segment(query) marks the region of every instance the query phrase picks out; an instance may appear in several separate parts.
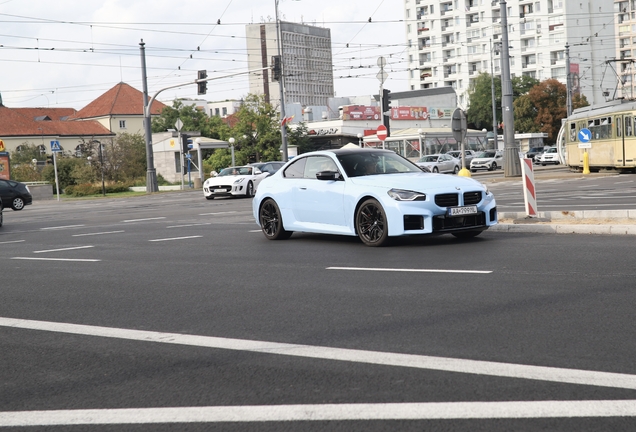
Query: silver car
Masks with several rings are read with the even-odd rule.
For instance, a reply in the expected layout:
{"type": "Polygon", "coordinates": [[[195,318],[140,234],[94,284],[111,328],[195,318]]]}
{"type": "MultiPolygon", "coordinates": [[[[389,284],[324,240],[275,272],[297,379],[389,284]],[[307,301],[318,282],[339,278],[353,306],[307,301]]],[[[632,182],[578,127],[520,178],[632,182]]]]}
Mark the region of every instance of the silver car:
{"type": "Polygon", "coordinates": [[[447,154],[433,154],[424,156],[415,163],[419,166],[428,168],[432,173],[452,173],[456,174],[459,172],[461,165],[461,161],[447,154]]]}

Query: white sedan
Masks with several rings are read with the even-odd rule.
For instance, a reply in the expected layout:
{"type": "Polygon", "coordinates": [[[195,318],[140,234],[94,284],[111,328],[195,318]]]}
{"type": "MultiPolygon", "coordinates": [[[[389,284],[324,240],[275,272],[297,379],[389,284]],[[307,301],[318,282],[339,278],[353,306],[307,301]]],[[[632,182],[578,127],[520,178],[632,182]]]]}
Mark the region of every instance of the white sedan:
{"type": "Polygon", "coordinates": [[[419,159],[416,163],[418,166],[427,168],[434,173],[451,173],[456,174],[459,172],[461,165],[461,160],[457,159],[449,154],[434,154],[430,155],[426,155],[419,159]]]}
{"type": "Polygon", "coordinates": [[[262,181],[252,202],[255,219],[267,239],[274,240],[289,238],[293,231],[356,236],[367,246],[381,246],[386,244],[390,237],[416,234],[449,233],[459,238],[471,238],[497,223],[496,200],[483,184],[471,178],[425,173],[416,165],[392,151],[377,149],[339,149],[313,152],[297,156],[274,174],[262,181]]]}
{"type": "Polygon", "coordinates": [[[227,167],[215,176],[206,180],[203,185],[203,190],[205,198],[210,200],[216,197],[229,196],[241,196],[252,197],[263,179],[270,174],[261,172],[257,167],[249,166],[227,167]]]}

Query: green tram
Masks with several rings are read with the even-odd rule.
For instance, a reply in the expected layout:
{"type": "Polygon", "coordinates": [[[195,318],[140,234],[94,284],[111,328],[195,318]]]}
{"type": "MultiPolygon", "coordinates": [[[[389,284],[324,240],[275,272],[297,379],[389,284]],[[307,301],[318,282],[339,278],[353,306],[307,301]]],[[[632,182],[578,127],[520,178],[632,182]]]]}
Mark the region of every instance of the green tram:
{"type": "Polygon", "coordinates": [[[558,138],[560,156],[569,167],[576,169],[583,169],[583,154],[588,151],[589,167],[591,171],[597,171],[601,169],[636,170],[636,101],[615,100],[602,105],[590,106],[577,109],[567,119],[560,133],[564,136],[558,138]],[[591,137],[588,144],[591,148],[579,148],[579,131],[585,128],[591,132],[591,137]]]}

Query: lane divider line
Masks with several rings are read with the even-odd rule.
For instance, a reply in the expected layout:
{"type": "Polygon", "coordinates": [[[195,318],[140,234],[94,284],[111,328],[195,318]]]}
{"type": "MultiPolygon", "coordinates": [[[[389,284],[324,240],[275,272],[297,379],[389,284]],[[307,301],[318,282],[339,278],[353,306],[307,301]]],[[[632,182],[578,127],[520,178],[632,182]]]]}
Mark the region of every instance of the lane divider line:
{"type": "Polygon", "coordinates": [[[200,238],[203,236],[199,235],[195,235],[197,236],[189,236],[170,238],[157,239],[147,240],[150,242],[159,242],[166,241],[179,240],[196,238],[200,238]]]}
{"type": "Polygon", "coordinates": [[[98,259],[81,259],[59,258],[55,258],[33,257],[13,257],[10,259],[15,260],[30,260],[53,261],[57,261],[80,262],[98,262],[102,260],[98,259]]]}
{"type": "Polygon", "coordinates": [[[88,245],[86,246],[81,246],[64,248],[54,249],[45,250],[33,251],[33,253],[42,253],[55,252],[73,250],[84,249],[88,248],[92,248],[95,246],[88,245]]]}
{"type": "Polygon", "coordinates": [[[413,272],[436,273],[444,273],[485,274],[489,274],[494,271],[478,270],[466,270],[432,269],[409,269],[387,268],[374,268],[352,267],[327,267],[326,270],[333,270],[356,271],[371,271],[394,272],[413,272]]]}

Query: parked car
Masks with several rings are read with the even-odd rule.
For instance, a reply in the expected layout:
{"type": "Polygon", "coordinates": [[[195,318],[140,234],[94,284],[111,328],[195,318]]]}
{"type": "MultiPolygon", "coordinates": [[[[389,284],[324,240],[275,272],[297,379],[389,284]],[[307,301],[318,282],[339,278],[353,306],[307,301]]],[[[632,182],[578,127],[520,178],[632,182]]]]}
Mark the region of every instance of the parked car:
{"type": "Polygon", "coordinates": [[[269,175],[252,166],[237,166],[235,167],[229,167],[222,170],[217,175],[206,180],[203,185],[204,197],[209,200],[219,197],[226,196],[241,196],[252,197],[257,189],[261,181],[269,175]]]}
{"type": "Polygon", "coordinates": [[[10,207],[16,211],[22,210],[24,206],[32,204],[32,196],[27,185],[16,181],[10,180],[0,179],[0,197],[3,201],[6,207],[10,207]]]}
{"type": "Polygon", "coordinates": [[[541,164],[543,167],[547,164],[560,164],[560,161],[557,149],[556,147],[547,147],[544,152],[539,155],[535,158],[536,162],[541,164]]]}
{"type": "Polygon", "coordinates": [[[503,166],[503,152],[496,150],[487,150],[477,154],[472,160],[470,166],[470,172],[476,172],[477,170],[484,169],[491,171],[495,170],[503,166]]]}
{"type": "Polygon", "coordinates": [[[423,156],[415,163],[419,166],[429,168],[434,173],[458,173],[461,167],[461,161],[447,154],[433,154],[423,156]]]}
{"type": "MultiPolygon", "coordinates": [[[[464,150],[465,165],[467,168],[470,166],[470,162],[471,162],[475,155],[475,152],[472,150],[464,150]]],[[[452,150],[454,151],[449,151],[446,153],[460,161],[460,168],[461,166],[462,154],[461,150],[452,150]]]]}
{"type": "Polygon", "coordinates": [[[278,161],[273,161],[269,162],[260,162],[248,164],[251,166],[254,166],[261,170],[261,172],[266,173],[272,174],[279,170],[285,163],[286,162],[278,161]]]}
{"type": "Polygon", "coordinates": [[[471,178],[455,176],[442,176],[423,172],[417,165],[390,150],[360,148],[317,151],[298,155],[280,170],[262,181],[252,203],[254,216],[267,240],[280,240],[289,238],[294,231],[357,236],[366,246],[381,246],[386,244],[390,237],[418,234],[448,233],[460,238],[471,238],[497,223],[496,201],[484,185],[471,178]]]}
{"type": "Polygon", "coordinates": [[[538,147],[534,147],[529,149],[529,150],[526,154],[526,158],[531,159],[535,162],[535,157],[543,152],[545,148],[544,146],[540,146],[538,147]]]}

